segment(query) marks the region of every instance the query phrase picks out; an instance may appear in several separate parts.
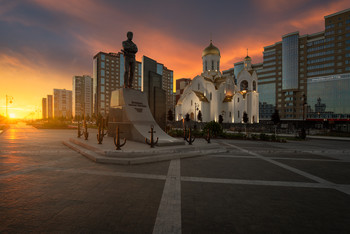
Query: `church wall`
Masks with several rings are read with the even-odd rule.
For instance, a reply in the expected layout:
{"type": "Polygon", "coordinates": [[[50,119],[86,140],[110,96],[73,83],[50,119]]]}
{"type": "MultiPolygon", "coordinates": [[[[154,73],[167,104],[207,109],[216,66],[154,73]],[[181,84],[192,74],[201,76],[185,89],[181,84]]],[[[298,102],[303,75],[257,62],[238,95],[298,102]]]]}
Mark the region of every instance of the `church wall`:
{"type": "Polygon", "coordinates": [[[203,72],[211,70],[219,71],[220,69],[220,57],[219,55],[215,55],[209,54],[202,58],[203,64],[203,72]],[[214,70],[212,66],[212,65],[214,65],[214,70]],[[218,66],[219,63],[219,68],[218,66]],[[207,63],[207,67],[206,65],[207,63]]]}
{"type": "Polygon", "coordinates": [[[246,108],[246,103],[245,99],[244,99],[242,94],[238,93],[237,92],[234,96],[233,101],[234,99],[234,123],[241,123],[242,121],[242,119],[243,113],[246,108]]]}
{"type": "Polygon", "coordinates": [[[255,123],[259,121],[259,110],[258,112],[259,104],[259,94],[255,92],[251,92],[250,95],[250,104],[249,113],[250,111],[248,118],[249,116],[249,122],[251,123],[255,123]]]}
{"type": "Polygon", "coordinates": [[[210,114],[211,110],[210,112],[210,104],[206,102],[202,102],[201,101],[200,106],[199,110],[200,109],[202,113],[202,121],[205,122],[209,122],[211,121],[210,114]]]}
{"type": "Polygon", "coordinates": [[[197,96],[191,90],[191,93],[187,96],[186,100],[183,101],[182,106],[182,114],[184,119],[187,113],[191,116],[192,113],[194,116],[195,110],[195,103],[200,103],[200,102],[197,96]]]}

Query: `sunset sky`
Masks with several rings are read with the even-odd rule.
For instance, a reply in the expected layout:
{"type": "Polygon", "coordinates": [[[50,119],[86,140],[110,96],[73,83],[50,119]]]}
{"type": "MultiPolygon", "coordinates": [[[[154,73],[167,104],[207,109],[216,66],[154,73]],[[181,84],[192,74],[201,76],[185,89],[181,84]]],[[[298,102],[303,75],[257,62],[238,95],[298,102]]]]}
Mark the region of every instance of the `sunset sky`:
{"type": "Polygon", "coordinates": [[[72,89],[72,76],[85,74],[92,75],[92,58],[98,51],[111,52],[119,52],[127,31],[134,31],[134,41],[138,46],[137,60],[141,60],[143,55],[153,58],[173,70],[175,79],[186,77],[191,78],[201,73],[201,52],[209,44],[211,32],[214,45],[221,50],[221,70],[233,67],[233,63],[240,61],[246,56],[247,47],[254,63],[261,62],[263,47],[281,40],[281,36],[290,32],[298,31],[302,34],[309,34],[324,30],[324,16],[349,8],[349,0],[288,0],[212,1],[206,0],[188,1],[149,1],[141,0],[137,1],[87,0],[0,0],[0,115],[5,115],[5,94],[13,97],[13,103],[9,107],[9,113],[18,117],[41,118],[41,98],[53,93],[53,88],[72,89]]]}

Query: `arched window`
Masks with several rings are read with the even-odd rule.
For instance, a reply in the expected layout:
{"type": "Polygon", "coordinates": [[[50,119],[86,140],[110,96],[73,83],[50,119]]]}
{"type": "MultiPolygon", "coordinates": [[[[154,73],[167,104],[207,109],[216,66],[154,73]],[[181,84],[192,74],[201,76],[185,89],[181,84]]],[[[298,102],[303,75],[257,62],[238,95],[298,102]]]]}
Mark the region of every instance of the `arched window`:
{"type": "Polygon", "coordinates": [[[214,61],[212,59],[212,69],[210,70],[214,70],[214,61]]]}
{"type": "Polygon", "coordinates": [[[253,90],[256,91],[256,81],[253,81],[253,90]]]}
{"type": "Polygon", "coordinates": [[[193,101],[191,99],[191,107],[193,105],[193,101]]]}
{"type": "Polygon", "coordinates": [[[212,100],[212,93],[210,91],[210,100],[212,100]]]}
{"type": "Polygon", "coordinates": [[[207,61],[205,61],[205,70],[207,71],[208,70],[207,65],[207,61]]]}
{"type": "Polygon", "coordinates": [[[240,88],[241,91],[246,90],[248,90],[248,82],[246,80],[242,80],[244,81],[241,81],[240,88]]]}
{"type": "Polygon", "coordinates": [[[219,60],[217,63],[217,70],[219,71],[220,70],[219,67],[219,60]]]}

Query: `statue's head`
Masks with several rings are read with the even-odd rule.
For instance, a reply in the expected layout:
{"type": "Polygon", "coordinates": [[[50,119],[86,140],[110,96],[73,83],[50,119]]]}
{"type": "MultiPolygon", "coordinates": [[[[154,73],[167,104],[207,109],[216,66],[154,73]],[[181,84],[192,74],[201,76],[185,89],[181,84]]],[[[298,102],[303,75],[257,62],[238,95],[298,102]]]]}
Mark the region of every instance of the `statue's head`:
{"type": "Polygon", "coordinates": [[[133,38],[133,32],[129,31],[128,33],[127,31],[127,38],[130,40],[134,39],[133,38]]]}

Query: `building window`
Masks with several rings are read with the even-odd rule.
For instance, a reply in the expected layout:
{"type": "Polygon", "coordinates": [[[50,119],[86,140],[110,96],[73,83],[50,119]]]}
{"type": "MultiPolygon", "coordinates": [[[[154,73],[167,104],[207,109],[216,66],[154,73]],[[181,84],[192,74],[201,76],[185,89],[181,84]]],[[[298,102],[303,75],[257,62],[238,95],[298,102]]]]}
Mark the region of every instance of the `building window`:
{"type": "Polygon", "coordinates": [[[210,100],[212,100],[212,93],[210,91],[210,100]]]}
{"type": "Polygon", "coordinates": [[[198,82],[198,90],[200,90],[200,84],[198,82]]]}
{"type": "Polygon", "coordinates": [[[207,71],[208,70],[207,65],[207,61],[205,61],[205,70],[207,71]]]}
{"type": "Polygon", "coordinates": [[[193,104],[193,100],[191,100],[191,107],[193,104]]]}
{"type": "Polygon", "coordinates": [[[217,70],[219,70],[219,60],[217,63],[217,70]]]}
{"type": "Polygon", "coordinates": [[[238,118],[240,118],[240,111],[238,111],[238,118]]]}
{"type": "Polygon", "coordinates": [[[248,88],[248,82],[245,80],[243,80],[240,85],[240,87],[241,91],[249,89],[248,88]]]}
{"type": "Polygon", "coordinates": [[[214,70],[214,61],[212,59],[212,70],[214,70]]]}

